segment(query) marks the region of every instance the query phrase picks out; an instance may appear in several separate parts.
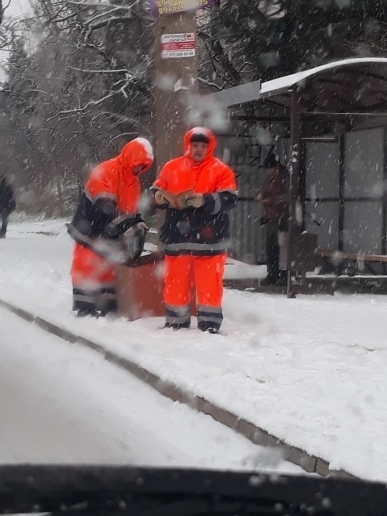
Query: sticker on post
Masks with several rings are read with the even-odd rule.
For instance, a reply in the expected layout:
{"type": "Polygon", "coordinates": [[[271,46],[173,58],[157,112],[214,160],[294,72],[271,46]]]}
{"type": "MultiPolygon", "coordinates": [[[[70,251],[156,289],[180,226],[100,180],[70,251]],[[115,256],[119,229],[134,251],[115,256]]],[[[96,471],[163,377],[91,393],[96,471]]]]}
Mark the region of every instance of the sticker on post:
{"type": "Polygon", "coordinates": [[[163,34],[161,37],[161,56],[163,59],[174,58],[179,58],[194,57],[196,50],[195,33],[180,33],[178,34],[163,34]]]}

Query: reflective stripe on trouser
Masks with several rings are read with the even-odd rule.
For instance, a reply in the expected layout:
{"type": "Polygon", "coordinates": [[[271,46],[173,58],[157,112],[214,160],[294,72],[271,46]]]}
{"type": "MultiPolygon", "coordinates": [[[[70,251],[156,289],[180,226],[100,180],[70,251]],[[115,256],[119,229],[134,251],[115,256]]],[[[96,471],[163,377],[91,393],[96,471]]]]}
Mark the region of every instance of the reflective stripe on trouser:
{"type": "Polygon", "coordinates": [[[176,306],[165,304],[166,312],[166,323],[176,325],[184,325],[190,323],[190,305],[176,306]]]}
{"type": "Polygon", "coordinates": [[[74,285],[73,288],[73,310],[81,310],[94,308],[103,312],[115,311],[117,307],[116,304],[116,291],[114,286],[91,290],[85,290],[74,285]]]}
{"type": "Polygon", "coordinates": [[[96,254],[92,251],[76,243],[74,249],[71,270],[71,275],[73,286],[73,309],[77,310],[84,307],[92,307],[104,310],[104,307],[112,307],[116,304],[115,285],[115,266],[110,263],[102,257],[96,254]]]}
{"type": "Polygon", "coordinates": [[[198,305],[197,309],[198,315],[198,327],[203,330],[210,328],[215,328],[219,331],[223,318],[222,309],[211,306],[198,305]]]}
{"type": "Polygon", "coordinates": [[[183,322],[188,322],[190,319],[190,306],[192,287],[195,283],[196,299],[198,311],[198,323],[202,322],[209,326],[211,322],[215,328],[219,329],[222,319],[222,311],[221,307],[223,294],[223,276],[225,263],[227,255],[225,252],[221,254],[213,256],[195,256],[189,255],[169,256],[165,256],[165,278],[164,299],[167,311],[167,318],[169,309],[176,313],[181,317],[185,317],[183,322]]]}

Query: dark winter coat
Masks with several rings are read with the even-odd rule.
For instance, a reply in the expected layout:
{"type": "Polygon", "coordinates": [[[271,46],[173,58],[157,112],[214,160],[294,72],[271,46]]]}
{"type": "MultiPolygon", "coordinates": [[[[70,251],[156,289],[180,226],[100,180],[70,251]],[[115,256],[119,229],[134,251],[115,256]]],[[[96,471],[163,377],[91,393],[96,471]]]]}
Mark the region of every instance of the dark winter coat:
{"type": "Polygon", "coordinates": [[[10,213],[15,210],[16,206],[13,189],[11,185],[7,181],[4,177],[0,179],[0,211],[2,212],[4,211],[10,213]]]}
{"type": "Polygon", "coordinates": [[[262,198],[263,212],[263,216],[261,220],[261,224],[276,221],[279,225],[279,229],[282,231],[287,231],[288,214],[289,178],[287,170],[282,166],[280,166],[278,174],[276,177],[269,177],[267,174],[263,185],[259,192],[262,198]]]}

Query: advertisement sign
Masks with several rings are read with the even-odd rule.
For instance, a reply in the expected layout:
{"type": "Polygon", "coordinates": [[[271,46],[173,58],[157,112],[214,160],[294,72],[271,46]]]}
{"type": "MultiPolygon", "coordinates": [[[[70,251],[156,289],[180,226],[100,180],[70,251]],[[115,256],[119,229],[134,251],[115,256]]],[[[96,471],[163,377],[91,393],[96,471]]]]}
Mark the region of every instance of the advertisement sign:
{"type": "Polygon", "coordinates": [[[157,17],[164,14],[171,14],[179,12],[200,9],[211,7],[215,5],[215,0],[150,0],[150,3],[153,17],[157,17]]]}
{"type": "Polygon", "coordinates": [[[161,37],[161,56],[163,59],[174,58],[178,58],[191,57],[195,56],[196,43],[195,42],[195,33],[181,33],[179,34],[163,34],[161,37]]]}

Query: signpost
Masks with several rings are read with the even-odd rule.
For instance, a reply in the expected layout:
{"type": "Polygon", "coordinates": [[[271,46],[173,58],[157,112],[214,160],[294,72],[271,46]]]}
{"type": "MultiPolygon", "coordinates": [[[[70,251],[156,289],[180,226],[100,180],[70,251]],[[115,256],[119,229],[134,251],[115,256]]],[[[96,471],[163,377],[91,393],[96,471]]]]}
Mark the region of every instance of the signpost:
{"type": "MultiPolygon", "coordinates": [[[[196,33],[196,10],[209,7],[215,5],[215,0],[150,0],[153,15],[156,19],[155,24],[155,96],[156,118],[155,147],[158,172],[167,161],[183,153],[183,135],[190,126],[189,113],[193,100],[198,94],[197,76],[198,64],[196,33]]],[[[157,224],[159,228],[162,223],[162,215],[159,215],[157,224]]]]}
{"type": "Polygon", "coordinates": [[[189,125],[188,112],[193,97],[198,94],[197,77],[196,10],[215,6],[215,0],[149,0],[153,15],[156,19],[155,26],[155,64],[156,71],[155,90],[156,112],[156,160],[159,170],[169,159],[183,153],[182,138],[189,125]]]}
{"type": "Polygon", "coordinates": [[[189,125],[188,115],[193,96],[198,95],[197,80],[196,22],[195,11],[189,10],[166,15],[160,15],[155,21],[155,67],[156,71],[155,86],[156,121],[156,161],[159,169],[169,160],[183,153],[183,136],[189,125]]]}

